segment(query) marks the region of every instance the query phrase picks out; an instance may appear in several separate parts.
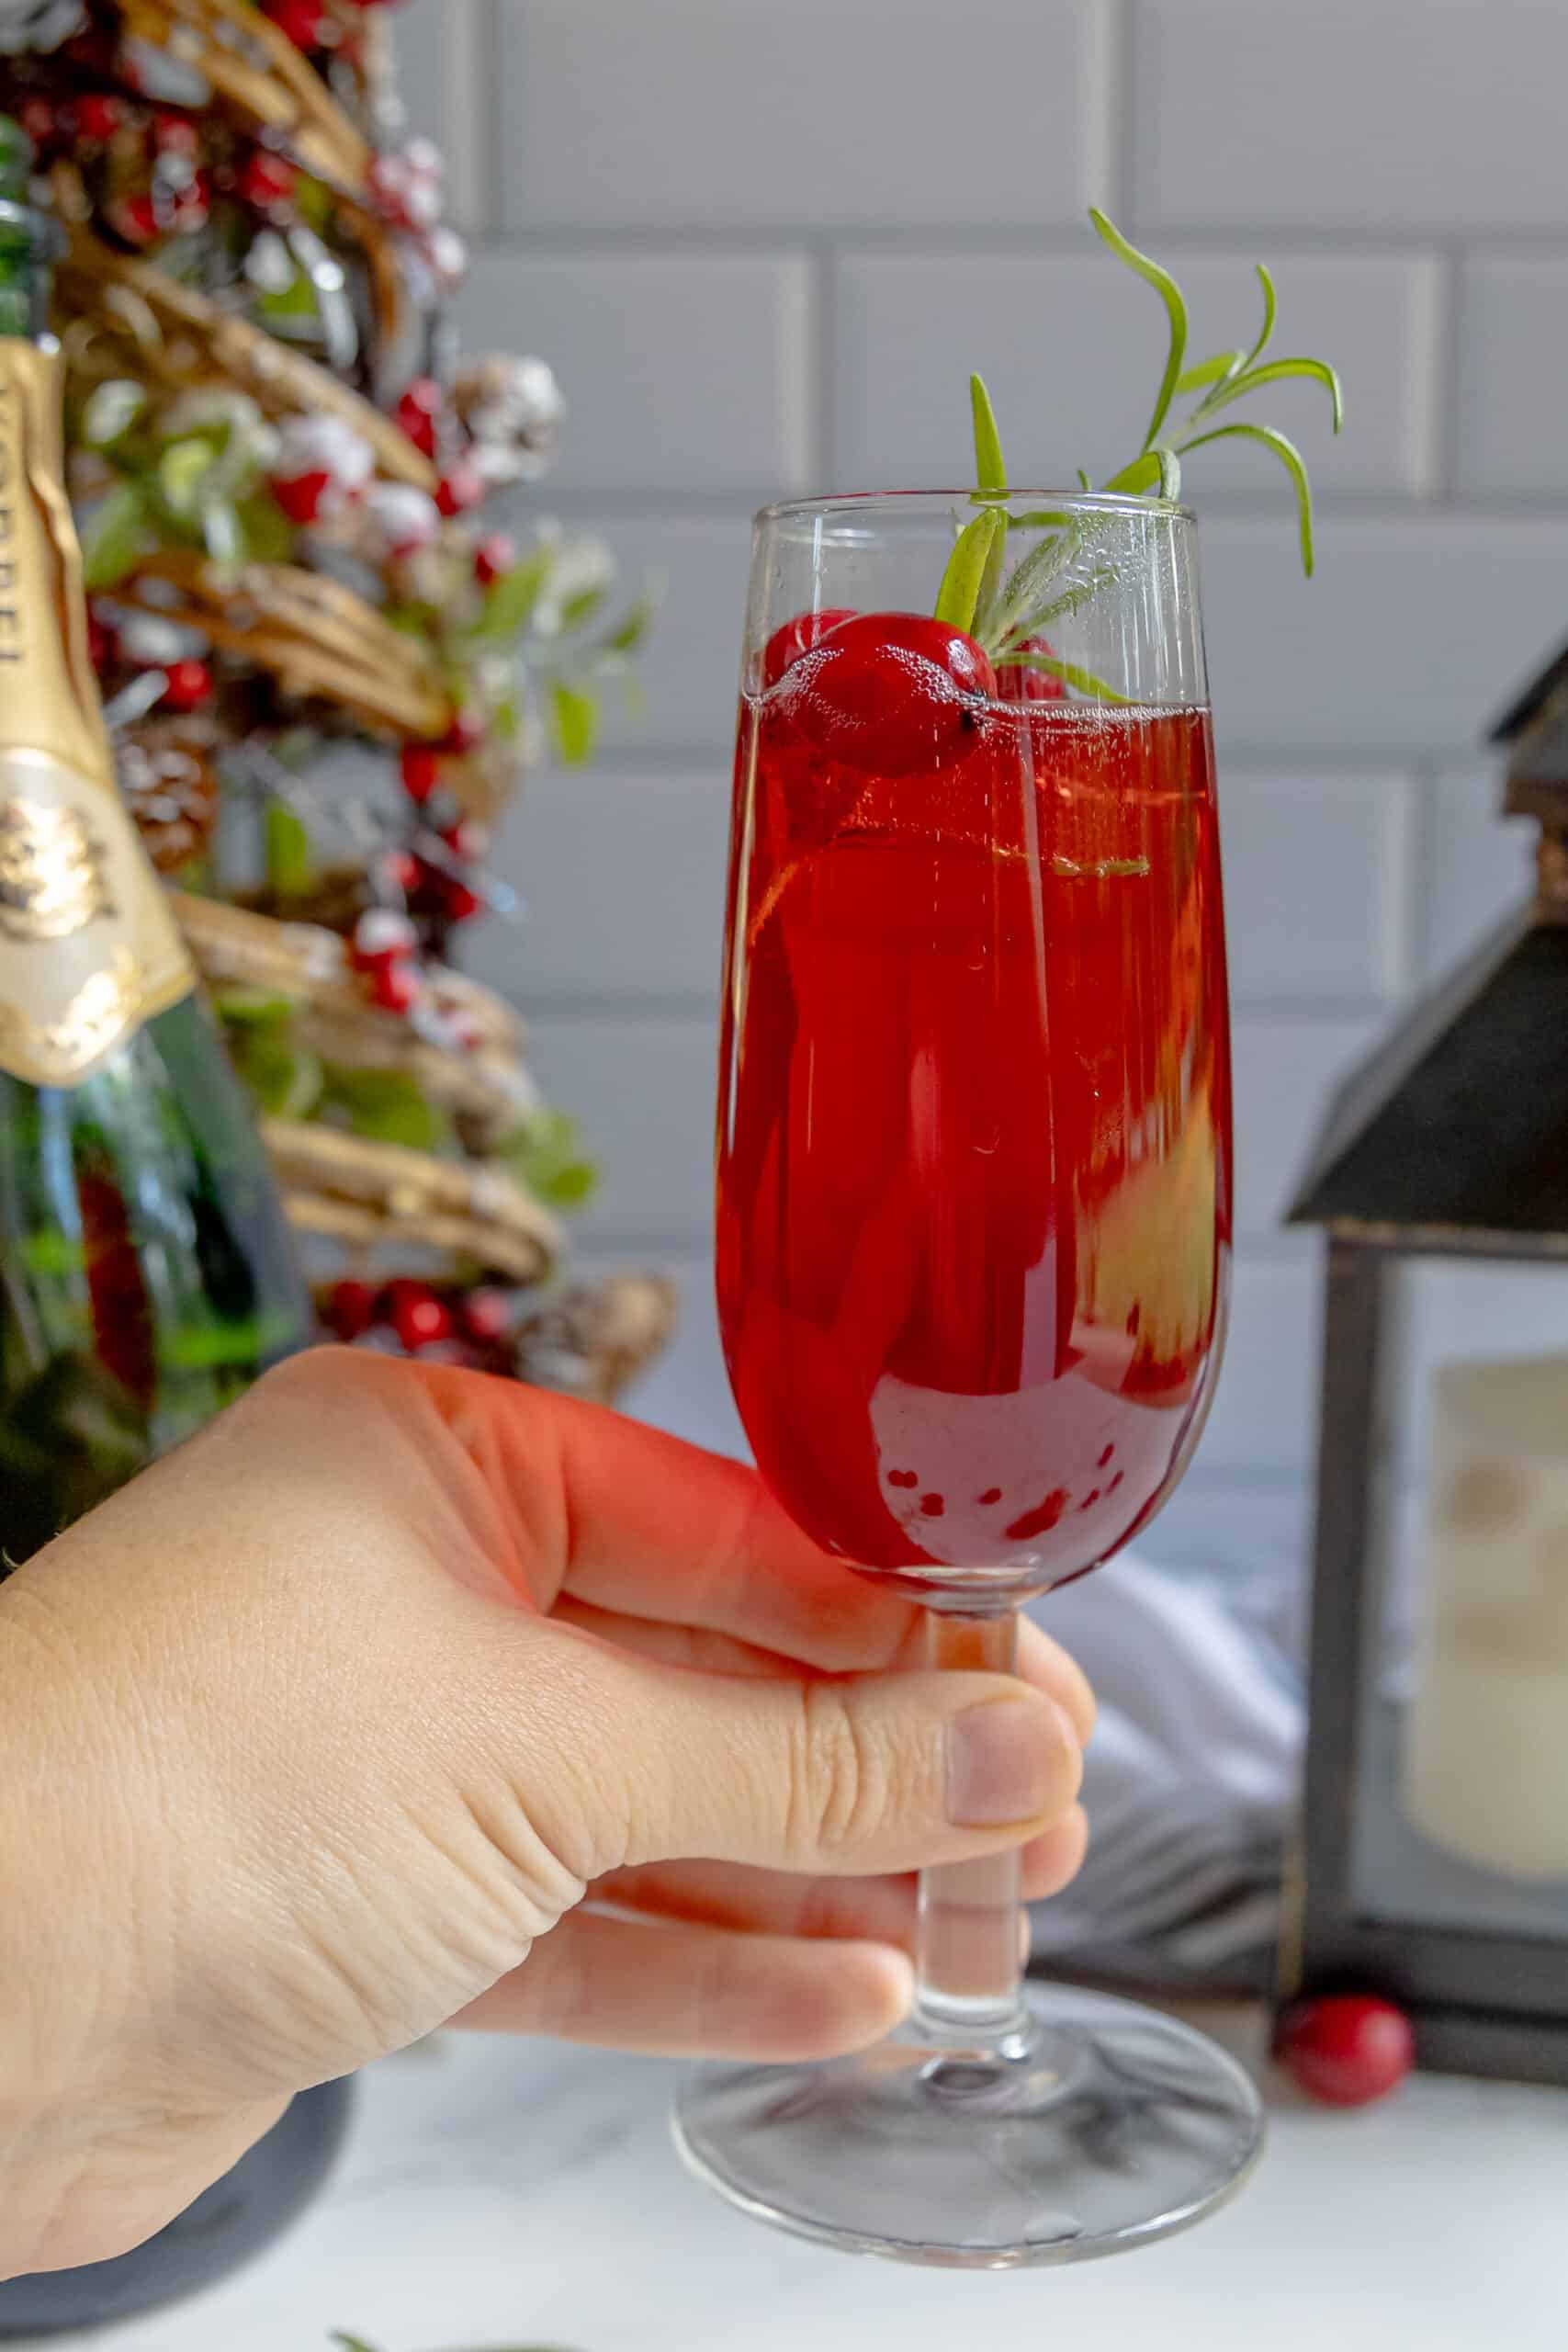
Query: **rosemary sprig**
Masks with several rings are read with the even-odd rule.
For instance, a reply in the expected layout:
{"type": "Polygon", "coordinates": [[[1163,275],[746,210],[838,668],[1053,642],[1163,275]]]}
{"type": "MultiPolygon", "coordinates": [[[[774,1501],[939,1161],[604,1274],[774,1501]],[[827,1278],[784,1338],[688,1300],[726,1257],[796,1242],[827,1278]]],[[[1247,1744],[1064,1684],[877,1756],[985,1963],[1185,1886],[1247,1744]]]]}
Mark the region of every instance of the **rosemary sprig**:
{"type": "MultiPolygon", "coordinates": [[[[1007,474],[999,433],[987,386],[977,374],[970,379],[977,483],[974,502],[983,509],[962,529],[942,579],[936,616],[974,634],[996,663],[1041,667],[1078,692],[1120,700],[1093,675],[1056,661],[1030,643],[1042,628],[1089,603],[1117,577],[1114,565],[1100,558],[1081,578],[1072,569],[1090,542],[1092,517],[1046,510],[1011,517],[997,503],[1007,492],[1007,474]],[[1027,527],[1046,533],[1008,574],[1004,556],[1010,532],[1027,527]]],[[[1141,449],[1100,486],[1106,493],[1177,500],[1180,493],[1183,458],[1218,440],[1244,438],[1269,450],[1284,467],[1295,497],[1303,570],[1310,578],[1314,565],[1313,495],[1305,461],[1293,443],[1280,430],[1250,420],[1215,421],[1231,404],[1281,381],[1304,379],[1321,383],[1329,395],[1335,434],[1343,426],[1343,400],[1339,376],[1328,362],[1303,355],[1265,359],[1276,326],[1278,303],[1273,279],[1262,264],[1255,269],[1263,295],[1263,323],[1253,345],[1229,348],[1186,366],[1189,323],[1186,300],[1170,272],[1130,243],[1100,209],[1090,208],[1089,221],[1112,254],[1158,294],[1169,325],[1166,361],[1141,449]],[[1173,427],[1170,415],[1178,402],[1192,403],[1173,427]]],[[[1091,479],[1080,469],[1079,482],[1089,492],[1091,479]]]]}

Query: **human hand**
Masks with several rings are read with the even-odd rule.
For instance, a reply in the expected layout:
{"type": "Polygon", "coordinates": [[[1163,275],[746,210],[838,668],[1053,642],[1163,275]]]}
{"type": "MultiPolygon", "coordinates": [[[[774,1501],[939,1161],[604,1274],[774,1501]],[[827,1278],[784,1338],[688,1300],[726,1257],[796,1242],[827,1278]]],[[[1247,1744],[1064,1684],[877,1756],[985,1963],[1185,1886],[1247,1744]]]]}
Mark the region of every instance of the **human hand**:
{"type": "Polygon", "coordinates": [[[222,1421],[84,1521],[0,1590],[0,1721],[6,1724],[0,1884],[0,2275],[106,2258],[152,2233],[231,2165],[299,2090],[392,2052],[449,2020],[658,2050],[774,2058],[828,2054],[874,2041],[907,2010],[916,1867],[1021,1846],[1031,1896],[1065,1884],[1084,1849],[1077,1792],[1093,1702],[1071,1661],[1030,1628],[1020,1684],[990,1676],[918,1673],[919,1613],[829,1561],[794,1529],[750,1473],[605,1413],[466,1374],[323,1351],[272,1374],[222,1421]]]}

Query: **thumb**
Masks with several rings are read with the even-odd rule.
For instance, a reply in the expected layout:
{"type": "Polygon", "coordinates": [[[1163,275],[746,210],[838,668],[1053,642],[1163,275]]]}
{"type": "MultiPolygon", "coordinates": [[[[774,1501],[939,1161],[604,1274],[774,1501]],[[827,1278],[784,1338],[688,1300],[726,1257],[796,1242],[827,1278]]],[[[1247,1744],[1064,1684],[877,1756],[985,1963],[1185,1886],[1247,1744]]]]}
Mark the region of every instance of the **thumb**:
{"type": "Polygon", "coordinates": [[[1082,1744],[1069,1717],[1046,1695],[1006,1676],[950,1672],[767,1679],[672,1668],[621,1650],[569,1626],[536,1622],[515,1629],[526,1640],[528,1706],[522,1721],[513,1676],[503,1727],[498,1725],[516,1797],[536,1832],[574,1877],[587,1882],[625,1865],[681,1859],[715,1860],[811,1874],[889,1873],[976,1857],[1026,1842],[1066,1815],[1082,1780],[1082,1744]]]}

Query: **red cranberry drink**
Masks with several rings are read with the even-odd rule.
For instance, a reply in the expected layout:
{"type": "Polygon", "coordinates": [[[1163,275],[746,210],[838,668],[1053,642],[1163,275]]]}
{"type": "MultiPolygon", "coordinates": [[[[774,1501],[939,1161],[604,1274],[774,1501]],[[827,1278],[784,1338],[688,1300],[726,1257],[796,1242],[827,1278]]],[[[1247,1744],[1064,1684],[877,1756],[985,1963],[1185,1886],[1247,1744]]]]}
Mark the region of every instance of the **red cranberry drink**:
{"type": "Polygon", "coordinates": [[[988,660],[970,639],[927,617],[867,615],[818,637],[742,715],[738,797],[755,811],[731,875],[729,968],[747,976],[726,1007],[718,1176],[718,1292],[730,1377],[763,1475],[795,1519],[829,1549],[883,1570],[1028,1566],[1040,1586],[1082,1571],[1128,1540],[1178,1472],[1217,1353],[1230,1238],[1230,1086],[1210,729],[1207,714],[998,696],[988,660]]]}

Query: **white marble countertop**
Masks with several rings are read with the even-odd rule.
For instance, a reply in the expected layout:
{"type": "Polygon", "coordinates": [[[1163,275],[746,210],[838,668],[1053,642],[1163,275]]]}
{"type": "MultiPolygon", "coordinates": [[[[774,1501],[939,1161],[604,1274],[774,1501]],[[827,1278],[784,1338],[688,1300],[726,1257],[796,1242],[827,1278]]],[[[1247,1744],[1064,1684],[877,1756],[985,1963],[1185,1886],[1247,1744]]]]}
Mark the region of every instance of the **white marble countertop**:
{"type": "MultiPolygon", "coordinates": [[[[102,2352],[323,2352],[333,2327],[356,2332],[384,2352],[539,2345],[583,2352],[966,2352],[984,2345],[1050,2346],[1064,2352],[1568,2352],[1568,2094],[1425,2077],[1381,2107],[1346,2116],[1277,2098],[1271,2152],[1237,2205],[1181,2239],[1107,2263],[1003,2277],[919,2271],[824,2253],[746,2222],[684,2177],[666,2133],[671,2068],[548,2047],[446,2037],[366,2077],[349,2149],[321,2201],[273,2253],[206,2297],[90,2340],[102,2352]]],[[[56,2352],[90,2339],[56,2337],[56,2352]]]]}

